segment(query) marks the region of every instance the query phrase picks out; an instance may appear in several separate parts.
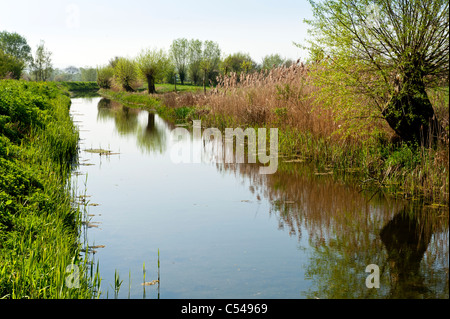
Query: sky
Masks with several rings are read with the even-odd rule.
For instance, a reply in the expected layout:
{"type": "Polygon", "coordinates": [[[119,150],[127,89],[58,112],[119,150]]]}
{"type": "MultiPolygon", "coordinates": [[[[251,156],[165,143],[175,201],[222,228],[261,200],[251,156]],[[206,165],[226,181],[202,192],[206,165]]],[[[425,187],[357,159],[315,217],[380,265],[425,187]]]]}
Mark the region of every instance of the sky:
{"type": "Polygon", "coordinates": [[[218,43],[224,56],[237,52],[247,53],[259,64],[265,55],[277,53],[285,58],[306,60],[306,53],[292,43],[303,43],[307,36],[307,25],[302,21],[312,17],[311,7],[307,0],[224,0],[220,1],[212,0],[170,0],[166,1],[142,0],[117,1],[113,0],[32,0],[0,0],[0,31],[15,32],[25,37],[33,53],[41,40],[45,41],[45,47],[52,52],[53,67],[62,68],[72,65],[78,67],[94,67],[107,64],[109,60],[115,56],[135,57],[143,48],[161,48],[168,50],[173,40],[179,38],[210,40],[218,43]]]}

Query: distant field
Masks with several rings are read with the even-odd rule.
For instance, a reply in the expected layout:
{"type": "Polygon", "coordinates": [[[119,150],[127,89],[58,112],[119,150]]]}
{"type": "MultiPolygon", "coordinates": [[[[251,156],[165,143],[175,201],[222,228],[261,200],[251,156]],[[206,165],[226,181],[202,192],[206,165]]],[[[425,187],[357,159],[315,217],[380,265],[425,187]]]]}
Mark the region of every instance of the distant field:
{"type": "MultiPolygon", "coordinates": [[[[188,84],[182,85],[177,83],[176,88],[177,92],[196,92],[203,91],[203,86],[199,86],[188,84]]],[[[155,85],[157,93],[161,93],[174,92],[175,90],[175,84],[161,83],[155,85]]],[[[136,90],[140,92],[147,90],[147,84],[144,84],[136,90]]],[[[206,88],[208,91],[210,88],[208,85],[206,88]]]]}
{"type": "MultiPolygon", "coordinates": [[[[187,85],[176,84],[176,90],[182,92],[193,92],[202,91],[204,86],[187,85]]],[[[157,84],[156,87],[157,92],[162,93],[175,91],[175,85],[173,84],[157,84]]],[[[206,89],[208,90],[211,88],[207,87],[206,89]]]]}

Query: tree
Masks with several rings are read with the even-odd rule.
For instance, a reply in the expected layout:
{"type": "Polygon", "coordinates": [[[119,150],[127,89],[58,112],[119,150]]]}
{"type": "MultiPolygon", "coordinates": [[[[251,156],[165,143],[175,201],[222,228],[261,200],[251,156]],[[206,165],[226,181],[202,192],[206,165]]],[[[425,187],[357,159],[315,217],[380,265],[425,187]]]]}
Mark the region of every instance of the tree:
{"type": "Polygon", "coordinates": [[[72,81],[75,80],[76,75],[79,75],[80,73],[80,69],[74,66],[69,66],[64,69],[64,72],[70,75],[70,78],[72,81]]]}
{"type": "Polygon", "coordinates": [[[183,38],[178,39],[174,40],[170,48],[170,53],[173,60],[178,73],[180,77],[181,84],[184,85],[184,81],[186,77],[187,70],[189,58],[189,43],[187,39],[183,38]]]}
{"type": "Polygon", "coordinates": [[[202,60],[202,43],[200,40],[196,39],[191,39],[189,42],[189,65],[188,70],[189,76],[192,82],[198,85],[201,81],[201,77],[200,72],[201,74],[200,64],[202,60]]]}
{"type": "Polygon", "coordinates": [[[4,32],[0,32],[0,47],[5,53],[10,55],[26,63],[31,61],[32,57],[31,56],[31,49],[24,37],[16,33],[10,33],[6,31],[2,31],[4,32]]]}
{"type": "Polygon", "coordinates": [[[221,68],[222,72],[226,75],[230,72],[234,72],[238,74],[242,72],[248,73],[251,70],[255,68],[256,64],[251,58],[249,54],[247,54],[240,52],[228,55],[221,63],[221,68]]]}
{"type": "Polygon", "coordinates": [[[97,72],[95,68],[87,67],[85,68],[81,68],[79,69],[81,74],[81,81],[96,81],[97,79],[97,72]]]}
{"type": "Polygon", "coordinates": [[[202,57],[200,65],[200,69],[202,70],[203,74],[203,82],[204,92],[206,92],[206,84],[207,80],[213,79],[214,73],[217,73],[218,68],[220,60],[220,56],[221,52],[219,47],[217,43],[212,41],[204,41],[203,48],[202,57]]]}
{"type": "Polygon", "coordinates": [[[176,91],[176,86],[177,70],[173,61],[169,60],[164,72],[164,76],[162,81],[165,83],[175,84],[175,89],[176,91]]]}
{"type": "Polygon", "coordinates": [[[345,81],[345,85],[354,88],[354,92],[370,97],[380,114],[394,131],[405,141],[428,143],[428,135],[435,137],[440,127],[427,94],[426,89],[435,85],[444,78],[448,84],[449,61],[449,0],[414,0],[410,1],[398,0],[325,0],[319,4],[310,0],[315,18],[305,21],[312,27],[310,32],[313,37],[310,41],[311,52],[317,55],[316,61],[320,61],[322,57],[329,56],[328,70],[342,75],[341,80],[345,81]]]}
{"type": "Polygon", "coordinates": [[[116,82],[121,85],[124,90],[130,92],[134,91],[132,86],[133,82],[137,79],[137,73],[136,66],[135,62],[129,59],[122,57],[116,60],[114,71],[114,78],[116,82]]]}
{"type": "Polygon", "coordinates": [[[7,78],[18,79],[20,78],[25,65],[23,61],[9,54],[6,54],[1,48],[0,50],[0,78],[7,78]]]}
{"type": "Polygon", "coordinates": [[[120,58],[121,57],[116,56],[115,57],[110,59],[109,62],[109,66],[113,68],[115,67],[120,58]]]}
{"type": "Polygon", "coordinates": [[[112,66],[108,65],[104,67],[97,67],[96,73],[97,75],[97,82],[100,88],[108,89],[111,88],[114,75],[114,69],[112,66]]]}
{"type": "Polygon", "coordinates": [[[252,70],[256,68],[256,63],[250,59],[242,61],[240,67],[243,73],[248,73],[252,70]]]}
{"type": "Polygon", "coordinates": [[[270,55],[266,55],[263,59],[261,68],[264,70],[269,70],[275,67],[279,67],[283,65],[286,61],[286,60],[282,58],[279,54],[272,54],[270,55]]]}
{"type": "Polygon", "coordinates": [[[46,50],[44,41],[41,41],[37,48],[34,59],[30,63],[32,73],[36,81],[47,81],[50,77],[52,73],[53,69],[51,61],[51,57],[52,53],[50,51],[46,50]]]}
{"type": "Polygon", "coordinates": [[[148,49],[142,51],[136,59],[138,69],[141,76],[147,81],[149,94],[156,93],[155,84],[156,81],[160,80],[164,77],[166,69],[169,63],[169,59],[166,53],[163,49],[148,49]]]}

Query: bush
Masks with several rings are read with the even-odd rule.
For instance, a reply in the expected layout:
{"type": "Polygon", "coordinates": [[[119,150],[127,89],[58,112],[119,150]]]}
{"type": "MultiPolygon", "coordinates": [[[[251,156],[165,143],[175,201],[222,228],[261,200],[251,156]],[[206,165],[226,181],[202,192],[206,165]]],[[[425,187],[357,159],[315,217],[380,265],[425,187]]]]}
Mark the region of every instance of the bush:
{"type": "Polygon", "coordinates": [[[124,58],[119,58],[114,68],[114,78],[115,82],[121,86],[124,90],[129,91],[134,91],[133,86],[132,88],[133,83],[137,80],[137,71],[136,64],[131,60],[124,58]]]}
{"type": "Polygon", "coordinates": [[[114,69],[110,66],[105,66],[107,67],[98,68],[97,71],[97,83],[100,88],[107,89],[111,88],[114,74],[114,69]]]}
{"type": "Polygon", "coordinates": [[[4,53],[4,51],[0,49],[0,79],[2,78],[19,79],[25,66],[24,62],[8,54],[4,53]]]}

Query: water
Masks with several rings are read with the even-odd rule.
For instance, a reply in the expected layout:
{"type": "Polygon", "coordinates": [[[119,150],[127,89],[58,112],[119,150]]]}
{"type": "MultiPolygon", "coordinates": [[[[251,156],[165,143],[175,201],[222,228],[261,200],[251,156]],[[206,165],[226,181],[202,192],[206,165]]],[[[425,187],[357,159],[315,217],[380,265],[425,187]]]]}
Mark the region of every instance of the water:
{"type": "Polygon", "coordinates": [[[102,298],[114,298],[114,275],[116,271],[123,281],[117,298],[421,298],[448,298],[448,213],[433,207],[391,200],[381,195],[365,194],[358,189],[333,180],[332,175],[318,175],[314,168],[301,163],[280,162],[278,173],[271,175],[259,175],[258,164],[174,164],[170,157],[171,141],[170,132],[174,127],[147,111],[127,108],[117,103],[100,98],[77,98],[72,100],[71,113],[80,130],[80,164],[74,178],[81,193],[87,192],[89,203],[90,226],[86,231],[90,245],[102,245],[93,256],[94,262],[99,264],[102,298]],[[370,274],[365,268],[370,264],[378,265],[380,288],[368,288],[365,281],[370,274]],[[144,262],[146,283],[158,279],[158,248],[160,252],[160,283],[149,286],[142,286],[144,262]],[[85,151],[85,149],[108,149],[114,153],[106,156],[85,151]]]}

